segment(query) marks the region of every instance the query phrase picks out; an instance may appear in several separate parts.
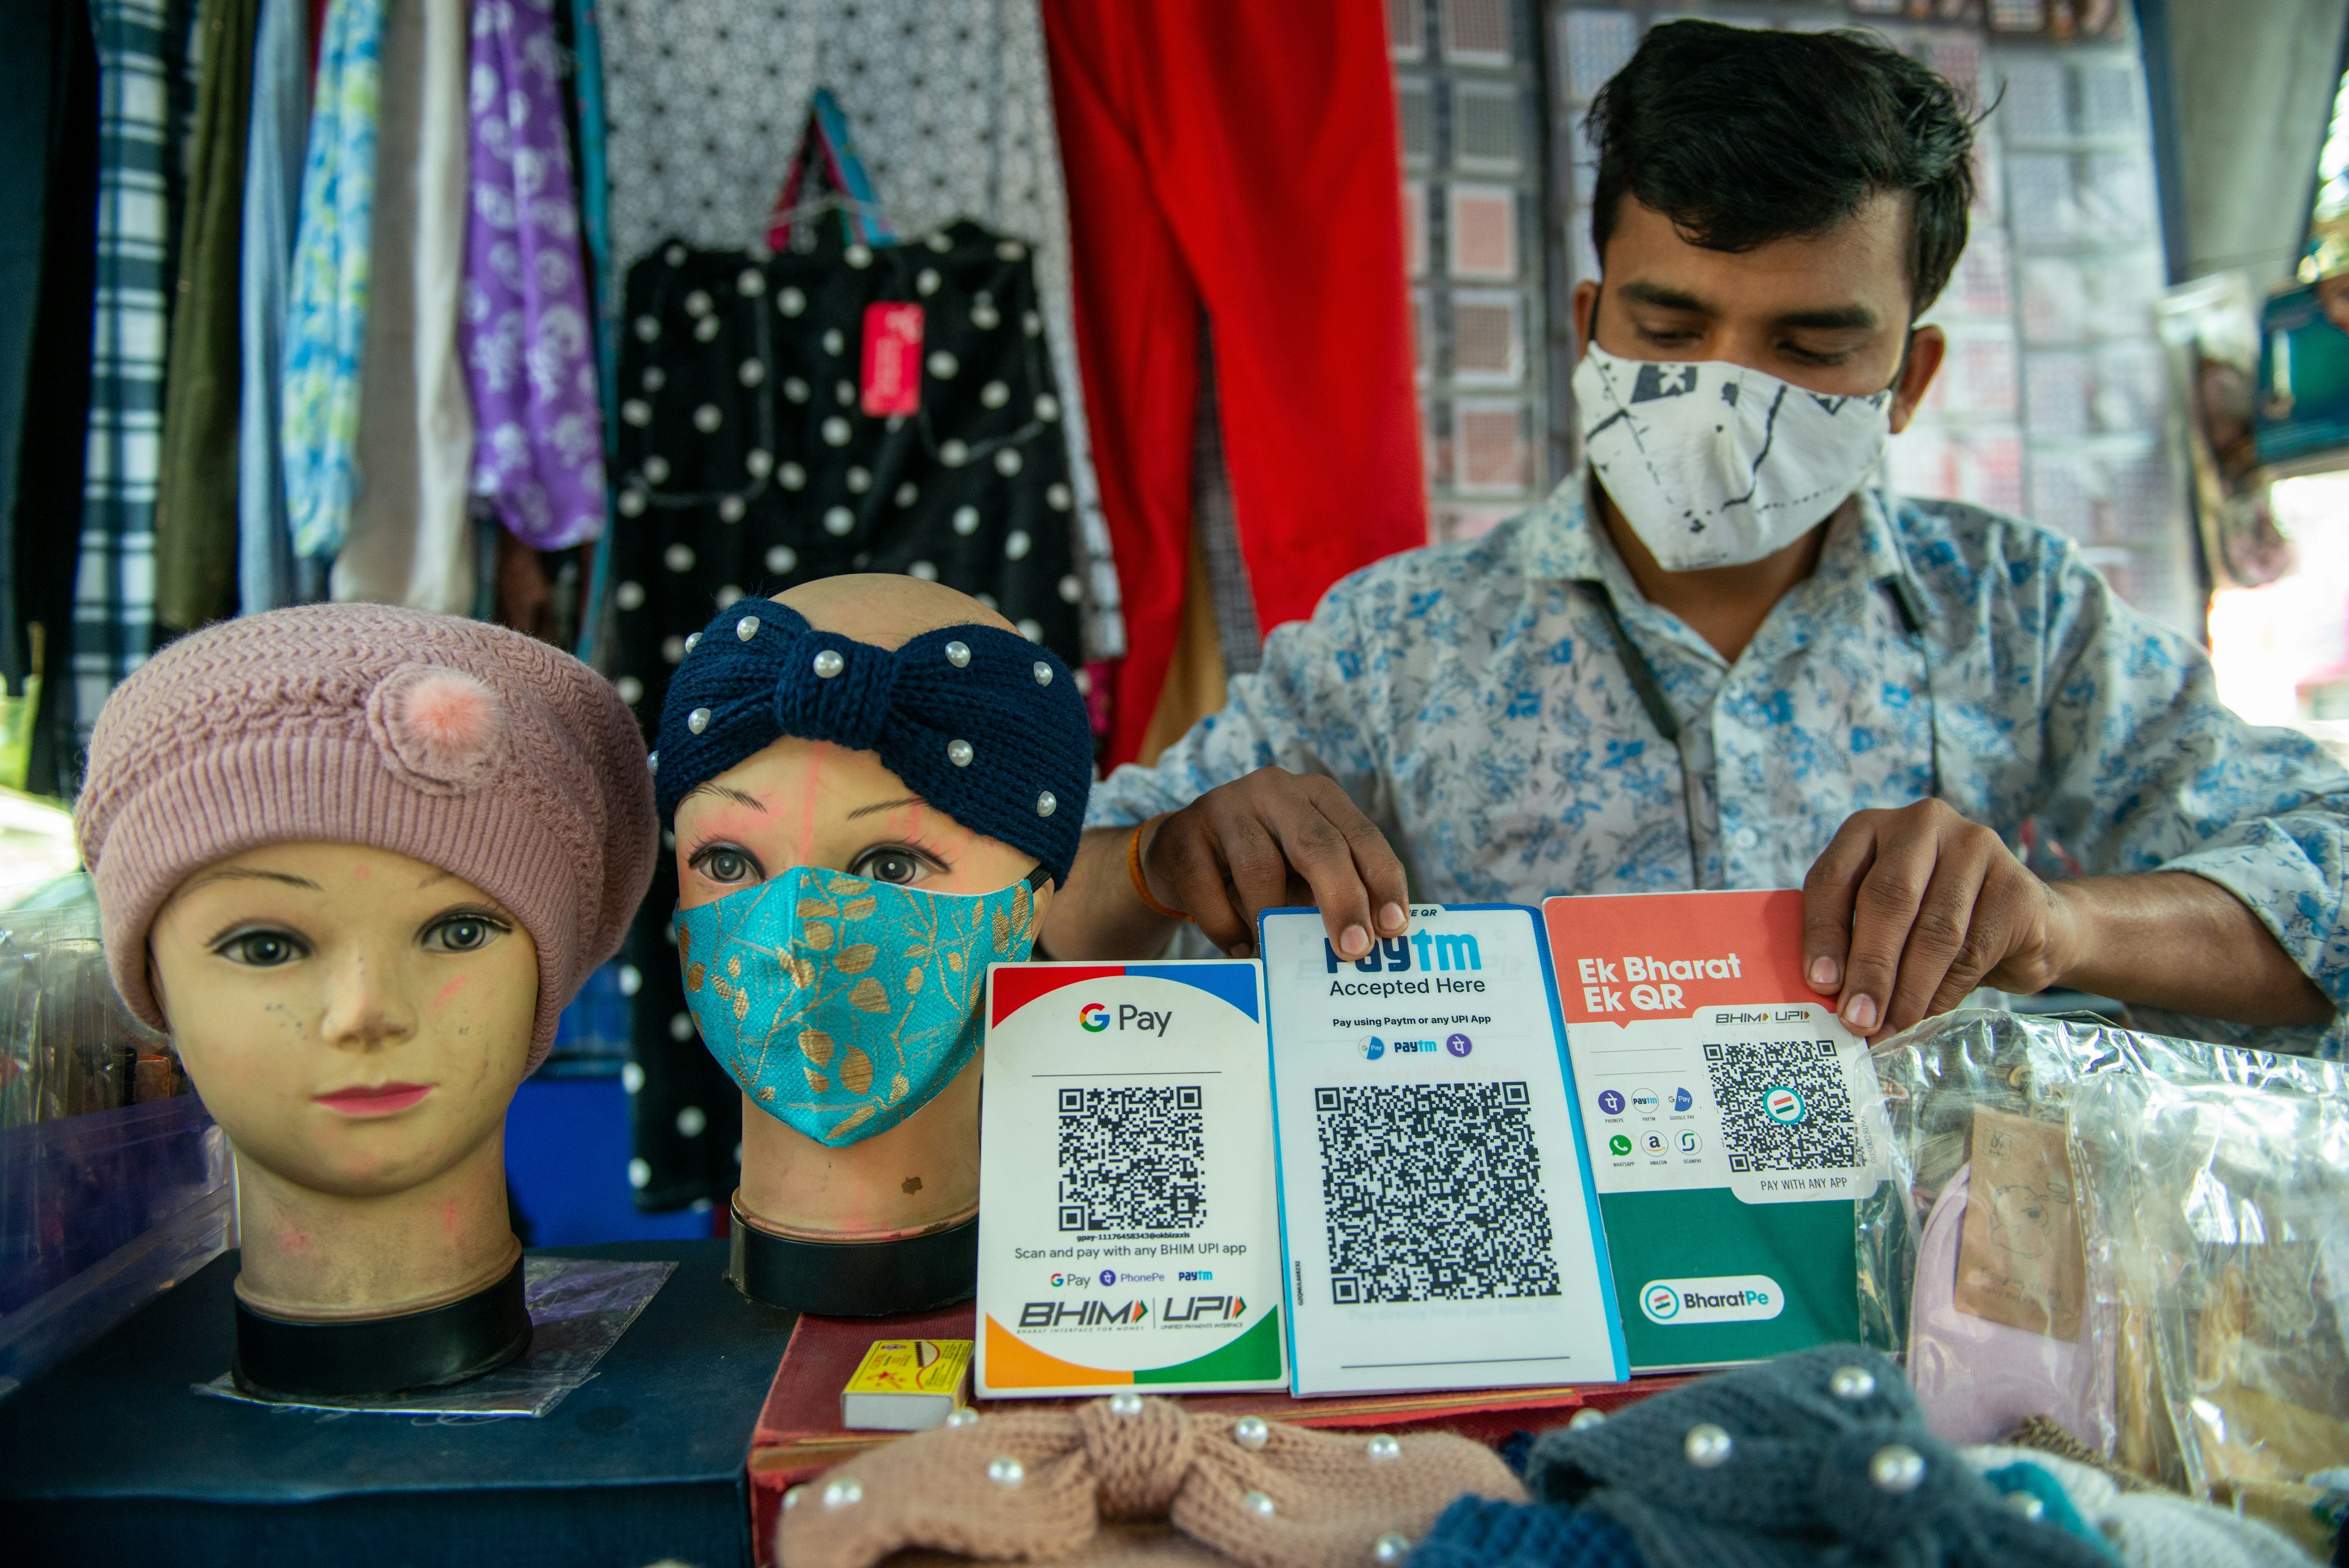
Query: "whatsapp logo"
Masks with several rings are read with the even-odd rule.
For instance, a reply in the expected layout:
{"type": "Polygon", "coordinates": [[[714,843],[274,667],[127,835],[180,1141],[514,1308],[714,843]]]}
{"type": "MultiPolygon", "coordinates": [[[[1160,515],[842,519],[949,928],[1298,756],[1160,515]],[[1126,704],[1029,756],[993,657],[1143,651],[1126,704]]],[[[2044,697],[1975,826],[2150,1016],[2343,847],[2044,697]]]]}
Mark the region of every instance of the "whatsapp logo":
{"type": "Polygon", "coordinates": [[[1617,1157],[1628,1157],[1632,1151],[1632,1141],[1626,1136],[1619,1134],[1610,1138],[1609,1147],[1611,1154],[1617,1157]]]}

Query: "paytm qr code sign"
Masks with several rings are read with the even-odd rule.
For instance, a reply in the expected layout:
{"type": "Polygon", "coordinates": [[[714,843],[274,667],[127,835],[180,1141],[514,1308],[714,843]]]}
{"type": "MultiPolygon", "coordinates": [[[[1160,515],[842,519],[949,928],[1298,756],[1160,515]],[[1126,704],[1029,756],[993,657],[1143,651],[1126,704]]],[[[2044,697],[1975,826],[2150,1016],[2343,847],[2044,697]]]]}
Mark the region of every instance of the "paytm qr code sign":
{"type": "Polygon", "coordinates": [[[1868,1051],[1802,978],[1800,892],[1765,891],[1553,898],[1543,907],[1553,961],[1560,976],[1568,1045],[1638,1370],[1666,1370],[1756,1359],[1857,1331],[1847,1270],[1800,1272],[1789,1260],[1848,1252],[1852,1207],[1885,1178],[1883,1101],[1868,1051]]]}
{"type": "Polygon", "coordinates": [[[1522,907],[1414,907],[1412,931],[1354,961],[1335,954],[1315,910],[1268,910],[1259,921],[1268,1002],[1285,1257],[1297,1395],[1478,1388],[1619,1380],[1624,1375],[1621,1334],[1558,1031],[1552,983],[1534,912],[1522,907]]]}
{"type": "Polygon", "coordinates": [[[1123,965],[1029,963],[990,969],[982,1077],[977,1383],[988,1397],[1102,1393],[1140,1386],[1157,1393],[1277,1388],[1287,1383],[1261,968],[1252,961],[1123,965]]]}

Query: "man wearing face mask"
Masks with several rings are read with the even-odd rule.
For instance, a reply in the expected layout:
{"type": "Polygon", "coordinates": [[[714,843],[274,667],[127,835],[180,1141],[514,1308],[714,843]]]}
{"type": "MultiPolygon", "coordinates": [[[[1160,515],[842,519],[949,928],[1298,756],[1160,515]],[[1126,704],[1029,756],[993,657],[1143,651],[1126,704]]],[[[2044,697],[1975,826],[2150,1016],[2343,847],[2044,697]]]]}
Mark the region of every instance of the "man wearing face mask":
{"type": "Polygon", "coordinates": [[[2349,968],[2341,898],[2349,855],[2349,777],[2297,733],[2249,728],[2220,705],[2202,651],[2130,610],[2060,535],[1976,507],[1889,495],[1871,482],[1888,435],[1908,424],[1944,355],[1942,333],[1914,323],[1944,286],[1966,240],[1971,123],[1945,80],[1863,36],[1751,31],[1689,20],[1656,27],[1590,110],[1599,156],[1591,223],[1603,274],[1572,302],[1584,351],[1572,384],[1588,460],[1543,505],[1472,542],[1398,555],[1338,584],[1310,619],[1273,632],[1260,670],[1149,769],[1123,768],[1095,790],[1075,875],[1044,925],[1042,949],[1063,959],[1156,952],[1185,919],[1224,951],[1249,952],[1258,909],[1317,902],[1341,953],[1404,929],[1406,891],[1445,903],[1700,888],[1803,888],[1809,977],[1857,1032],[1879,1039],[1987,984],[2023,993],[2062,984],[2131,1002],[2148,1023],[2210,1038],[2338,1054],[2349,968]],[[2010,849],[2027,836],[2057,842],[2085,875],[2044,881],[2010,849]]]}

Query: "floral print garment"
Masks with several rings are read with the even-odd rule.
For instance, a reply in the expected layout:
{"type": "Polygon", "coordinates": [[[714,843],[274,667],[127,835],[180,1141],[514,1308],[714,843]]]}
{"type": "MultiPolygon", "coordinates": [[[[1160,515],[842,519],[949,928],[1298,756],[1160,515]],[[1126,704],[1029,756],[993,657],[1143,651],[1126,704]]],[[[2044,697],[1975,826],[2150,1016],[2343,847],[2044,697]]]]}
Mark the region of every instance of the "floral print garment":
{"type": "Polygon", "coordinates": [[[285,334],[283,428],[285,480],[295,554],[306,557],[331,557],[339,552],[348,529],[354,488],[361,366],[367,315],[385,0],[331,0],[321,31],[285,334]]]}
{"type": "Polygon", "coordinates": [[[471,77],[471,202],[460,334],[477,425],[472,486],[512,534],[538,549],[560,549],[601,536],[605,518],[600,397],[575,197],[560,88],[552,0],[482,0],[474,6],[471,77]]]}
{"type": "MultiPolygon", "coordinates": [[[[2297,732],[2250,727],[2220,702],[2204,653],[2124,605],[2065,538],[2028,523],[1964,505],[1868,493],[1832,526],[1816,572],[1781,600],[1733,664],[1638,592],[1612,545],[1585,514],[1585,478],[1577,473],[1545,504],[1475,540],[1394,556],[1337,584],[1309,619],[1272,632],[1260,673],[1234,679],[1226,710],[1204,720],[1150,768],[1123,767],[1092,794],[1088,826],[1127,826],[1267,764],[1331,775],[1390,833],[1423,897],[1450,903],[1688,888],[1795,888],[1849,814],[1940,795],[2033,854],[2051,875],[2180,870],[2201,874],[2240,897],[2337,1006],[2348,1002],[2349,775],[2297,732]],[[1596,599],[1604,588],[1682,730],[1677,758],[1639,700],[1596,599]],[[1913,634],[1899,607],[1901,591],[1923,612],[1913,634]]],[[[2349,1025],[2267,1030],[2137,1010],[2146,1025],[2227,1043],[2339,1056],[2349,1025]]]]}

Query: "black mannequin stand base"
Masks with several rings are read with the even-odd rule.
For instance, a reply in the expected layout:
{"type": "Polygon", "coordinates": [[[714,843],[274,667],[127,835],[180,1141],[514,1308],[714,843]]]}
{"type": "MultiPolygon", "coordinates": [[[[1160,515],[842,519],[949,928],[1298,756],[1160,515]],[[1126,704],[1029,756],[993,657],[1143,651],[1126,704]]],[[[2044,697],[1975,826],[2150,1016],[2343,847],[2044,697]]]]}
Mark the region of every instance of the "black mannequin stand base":
{"type": "Polygon", "coordinates": [[[323,1323],[294,1320],[258,1312],[240,1298],[235,1301],[236,1346],[231,1370],[238,1388],[261,1397],[293,1398],[384,1396],[467,1381],[510,1363],[528,1350],[533,1326],[524,1303],[524,1265],[519,1256],[510,1272],[492,1285],[462,1299],[422,1311],[385,1318],[323,1323]]]}
{"type": "Polygon", "coordinates": [[[731,1204],[730,1280],[749,1298],[764,1305],[826,1316],[880,1317],[935,1310],[970,1299],[975,1294],[978,1217],[908,1238],[879,1241],[824,1242],[783,1236],[746,1220],[738,1199],[731,1204]]]}

